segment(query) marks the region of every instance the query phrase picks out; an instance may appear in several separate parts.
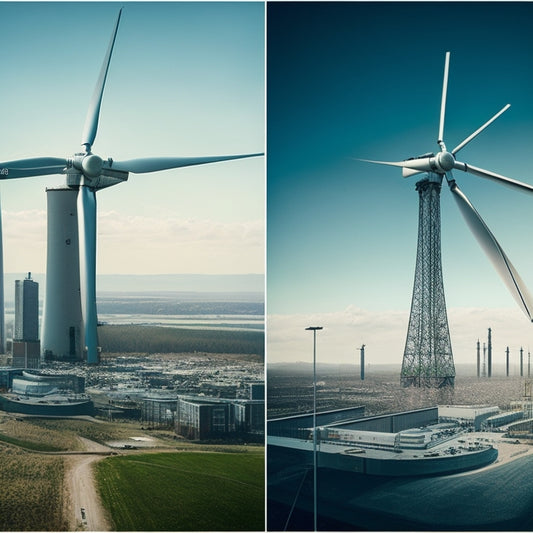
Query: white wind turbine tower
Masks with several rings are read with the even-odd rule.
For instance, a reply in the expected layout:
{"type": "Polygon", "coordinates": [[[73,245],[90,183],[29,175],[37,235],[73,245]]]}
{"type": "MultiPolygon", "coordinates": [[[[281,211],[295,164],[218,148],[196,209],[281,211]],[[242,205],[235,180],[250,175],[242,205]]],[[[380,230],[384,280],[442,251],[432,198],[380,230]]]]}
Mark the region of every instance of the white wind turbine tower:
{"type": "Polygon", "coordinates": [[[117,161],[111,158],[105,159],[91,152],[97,133],[101,105],[108,71],[121,16],[120,9],[110,42],[87,114],[81,141],[83,151],[67,158],[49,157],[38,157],[14,161],[0,162],[0,179],[21,178],[57,174],[66,174],[66,184],[60,188],[48,189],[48,219],[46,293],[43,317],[42,340],[42,352],[44,357],[69,360],[86,358],[88,363],[98,363],[96,291],[96,191],[126,181],[129,173],[146,173],[189,166],[264,155],[260,153],[238,155],[193,157],[156,157],[117,161]]]}
{"type": "Polygon", "coordinates": [[[440,190],[444,177],[463,216],[471,230],[518,304],[529,320],[533,322],[533,300],[525,285],[501,247],[479,214],[458,186],[452,174],[452,170],[459,170],[525,192],[533,192],[532,186],[457,160],[455,155],[511,106],[506,105],[487,122],[449,152],[444,141],[444,128],[450,53],[446,52],[438,136],[437,141],[441,151],[436,154],[430,153],[397,162],[390,162],[362,160],[372,163],[402,167],[403,178],[422,173],[426,175],[416,184],[420,199],[418,247],[411,311],[403,361],[401,380],[404,385],[437,386],[453,385],[455,373],[447,320],[442,275],[440,240],[440,190]]]}

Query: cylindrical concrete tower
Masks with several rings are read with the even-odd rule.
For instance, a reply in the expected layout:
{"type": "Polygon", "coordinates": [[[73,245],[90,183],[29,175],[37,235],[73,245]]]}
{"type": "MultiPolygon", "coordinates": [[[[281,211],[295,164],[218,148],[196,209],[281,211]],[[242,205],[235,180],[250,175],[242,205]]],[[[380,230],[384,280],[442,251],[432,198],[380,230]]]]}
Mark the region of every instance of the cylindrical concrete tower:
{"type": "Polygon", "coordinates": [[[77,190],[68,188],[52,188],[47,190],[47,263],[42,335],[42,355],[44,359],[65,360],[83,360],[83,332],[80,297],[79,257],[77,211],[77,190]]]}

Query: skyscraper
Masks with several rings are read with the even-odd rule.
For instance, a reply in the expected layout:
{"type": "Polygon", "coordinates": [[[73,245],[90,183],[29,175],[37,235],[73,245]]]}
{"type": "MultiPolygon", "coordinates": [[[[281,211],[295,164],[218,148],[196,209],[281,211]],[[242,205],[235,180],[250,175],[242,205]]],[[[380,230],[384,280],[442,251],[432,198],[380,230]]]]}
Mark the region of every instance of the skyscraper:
{"type": "Polygon", "coordinates": [[[15,280],[15,317],[14,340],[19,341],[35,342],[39,340],[39,330],[38,313],[39,309],[38,288],[38,283],[31,279],[31,273],[28,273],[28,277],[23,280],[15,280]]]}

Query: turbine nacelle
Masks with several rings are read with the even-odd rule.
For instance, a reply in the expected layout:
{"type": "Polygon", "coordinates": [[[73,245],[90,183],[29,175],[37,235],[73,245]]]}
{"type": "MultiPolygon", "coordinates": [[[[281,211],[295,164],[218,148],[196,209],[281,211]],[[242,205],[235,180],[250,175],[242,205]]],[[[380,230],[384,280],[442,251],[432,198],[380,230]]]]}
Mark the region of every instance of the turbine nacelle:
{"type": "Polygon", "coordinates": [[[455,162],[455,158],[453,154],[447,151],[443,151],[436,154],[428,154],[415,158],[406,160],[401,163],[403,169],[402,173],[403,177],[408,177],[421,172],[432,172],[440,174],[445,174],[454,168],[455,162]]]}
{"type": "Polygon", "coordinates": [[[77,188],[81,185],[87,186],[94,190],[98,190],[112,186],[127,180],[128,178],[128,172],[111,169],[113,161],[111,158],[104,160],[99,156],[91,153],[76,153],[73,158],[68,160],[68,165],[66,170],[67,178],[67,186],[71,188],[77,188]]]}

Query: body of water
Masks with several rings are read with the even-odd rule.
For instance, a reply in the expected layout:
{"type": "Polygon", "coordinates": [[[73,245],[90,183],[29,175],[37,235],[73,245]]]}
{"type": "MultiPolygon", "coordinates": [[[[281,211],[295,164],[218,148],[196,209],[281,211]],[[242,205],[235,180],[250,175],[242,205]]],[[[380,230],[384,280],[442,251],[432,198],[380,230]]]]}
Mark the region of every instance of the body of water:
{"type": "Polygon", "coordinates": [[[179,327],[193,329],[229,329],[264,331],[264,316],[259,317],[247,315],[159,315],[137,314],[99,314],[98,318],[100,322],[112,325],[125,325],[129,324],[142,325],[155,325],[169,327],[179,327]]]}
{"type": "MultiPolygon", "coordinates": [[[[137,314],[132,313],[130,314],[98,314],[98,319],[100,323],[104,323],[110,325],[145,325],[171,327],[194,329],[247,330],[256,331],[264,331],[265,321],[263,316],[249,315],[171,315],[137,314]]],[[[5,316],[8,338],[14,321],[14,314],[7,312],[5,316]]],[[[42,327],[42,317],[40,326],[42,327]]]]}

